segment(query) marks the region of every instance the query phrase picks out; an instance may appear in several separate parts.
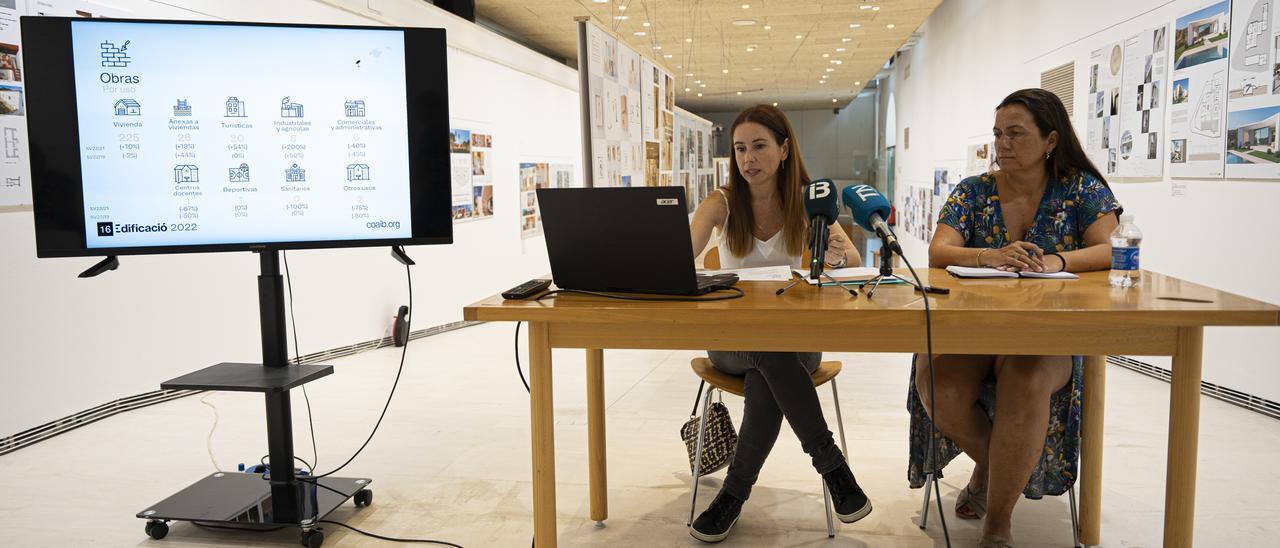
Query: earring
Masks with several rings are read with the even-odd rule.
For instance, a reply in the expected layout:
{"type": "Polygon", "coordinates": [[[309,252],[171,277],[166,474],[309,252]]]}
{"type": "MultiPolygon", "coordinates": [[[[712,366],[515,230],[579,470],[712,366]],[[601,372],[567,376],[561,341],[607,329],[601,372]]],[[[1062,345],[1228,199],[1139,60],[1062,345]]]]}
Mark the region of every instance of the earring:
{"type": "Polygon", "coordinates": [[[1046,152],[1045,156],[1045,160],[1051,159],[1050,158],[1050,156],[1051,152],[1046,152]]]}

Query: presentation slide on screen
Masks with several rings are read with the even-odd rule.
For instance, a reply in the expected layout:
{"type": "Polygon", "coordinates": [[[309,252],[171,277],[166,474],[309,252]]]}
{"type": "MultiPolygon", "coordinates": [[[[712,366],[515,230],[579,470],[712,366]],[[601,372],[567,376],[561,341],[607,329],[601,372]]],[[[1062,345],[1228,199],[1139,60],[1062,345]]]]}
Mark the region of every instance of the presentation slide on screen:
{"type": "Polygon", "coordinates": [[[75,21],[71,25],[88,248],[396,238],[411,237],[406,102],[404,35],[400,30],[291,28],[281,27],[75,21]]]}

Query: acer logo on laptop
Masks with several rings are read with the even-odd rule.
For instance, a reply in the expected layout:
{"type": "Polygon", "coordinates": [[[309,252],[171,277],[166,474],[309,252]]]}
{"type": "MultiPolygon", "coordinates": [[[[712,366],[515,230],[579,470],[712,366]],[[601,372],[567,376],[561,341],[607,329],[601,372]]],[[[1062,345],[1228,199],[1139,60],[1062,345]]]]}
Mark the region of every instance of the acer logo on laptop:
{"type": "Polygon", "coordinates": [[[657,205],[662,206],[673,206],[678,205],[678,199],[656,199],[657,205]]]}

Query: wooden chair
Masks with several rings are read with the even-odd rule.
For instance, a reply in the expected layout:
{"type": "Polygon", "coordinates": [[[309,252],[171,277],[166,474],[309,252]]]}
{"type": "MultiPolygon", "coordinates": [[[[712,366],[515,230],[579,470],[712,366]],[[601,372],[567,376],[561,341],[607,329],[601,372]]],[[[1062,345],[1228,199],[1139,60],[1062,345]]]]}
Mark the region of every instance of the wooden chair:
{"type": "MultiPolygon", "coordinates": [[[[716,390],[740,396],[744,396],[744,381],[743,377],[725,373],[715,368],[709,358],[694,358],[691,363],[692,370],[704,383],[710,385],[710,389],[706,390],[695,447],[695,460],[690,511],[688,525],[693,523],[701,466],[702,448],[706,417],[710,409],[712,393],[716,390]]],[[[838,361],[823,361],[810,376],[814,386],[818,387],[830,381],[835,407],[842,452],[847,460],[848,454],[843,422],[835,377],[842,371],[842,363],[838,361]]],[[[829,539],[835,535],[831,498],[824,480],[823,482],[824,504],[826,512],[827,530],[829,539]]]]}

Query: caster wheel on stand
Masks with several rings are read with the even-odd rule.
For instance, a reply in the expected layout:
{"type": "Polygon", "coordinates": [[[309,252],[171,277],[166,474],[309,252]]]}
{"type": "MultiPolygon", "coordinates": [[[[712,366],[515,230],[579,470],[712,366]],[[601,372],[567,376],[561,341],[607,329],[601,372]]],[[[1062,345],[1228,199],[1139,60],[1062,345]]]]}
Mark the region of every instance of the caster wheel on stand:
{"type": "Polygon", "coordinates": [[[373,492],[367,488],[354,493],[353,500],[356,507],[366,507],[371,505],[373,497],[373,492]]]}
{"type": "Polygon", "coordinates": [[[165,538],[169,531],[168,523],[161,521],[148,521],[143,528],[146,534],[153,539],[158,540],[165,538]]]}
{"type": "Polygon", "coordinates": [[[324,535],[322,531],[316,529],[309,531],[302,531],[300,538],[300,544],[305,547],[312,548],[318,548],[322,546],[324,539],[324,535]]]}

